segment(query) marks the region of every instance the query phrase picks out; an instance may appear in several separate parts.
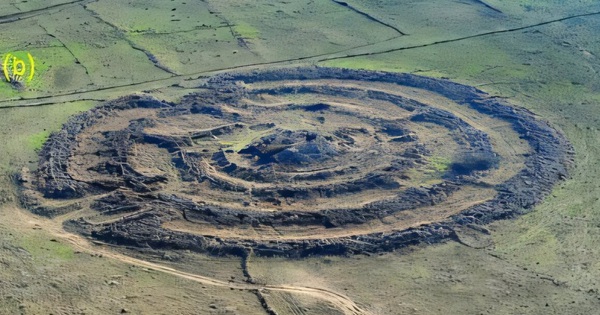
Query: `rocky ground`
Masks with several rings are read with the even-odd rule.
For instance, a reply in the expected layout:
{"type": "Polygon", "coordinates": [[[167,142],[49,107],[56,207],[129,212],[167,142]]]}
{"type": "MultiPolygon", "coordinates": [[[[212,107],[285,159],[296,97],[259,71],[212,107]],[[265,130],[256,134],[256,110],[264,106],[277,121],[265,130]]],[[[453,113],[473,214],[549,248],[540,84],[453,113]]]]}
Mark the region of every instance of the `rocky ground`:
{"type": "MultiPolygon", "coordinates": [[[[599,209],[597,177],[599,168],[598,97],[598,19],[600,8],[594,1],[532,1],[528,0],[444,1],[296,1],[290,2],[221,0],[200,2],[134,1],[9,0],[0,4],[0,52],[24,57],[28,51],[36,58],[36,78],[17,90],[10,84],[0,84],[0,165],[3,200],[0,205],[0,314],[118,314],[124,311],[134,314],[266,314],[262,301],[279,314],[329,314],[352,313],[352,302],[367,314],[594,314],[598,308],[599,209]],[[113,247],[63,231],[62,221],[84,216],[92,220],[98,212],[59,201],[51,205],[57,212],[51,220],[18,207],[14,176],[25,167],[36,170],[38,151],[51,131],[58,131],[70,117],[111,99],[141,91],[176,104],[217,70],[254,69],[292,64],[330,66],[412,73],[449,80],[479,88],[495,98],[534,112],[535,117],[562,131],[575,149],[575,166],[567,180],[558,184],[547,197],[530,212],[512,219],[455,229],[459,241],[412,247],[386,254],[296,259],[252,256],[245,260],[246,272],[236,257],[214,257],[192,252],[113,247]],[[289,291],[267,290],[264,285],[287,287],[289,291]],[[317,288],[323,292],[307,291],[305,287],[317,288]],[[256,284],[248,285],[248,273],[256,284]]],[[[522,168],[529,146],[510,126],[488,117],[480,122],[469,119],[474,113],[442,98],[422,99],[408,88],[402,93],[429,105],[440,104],[492,137],[490,141],[505,163],[481,185],[463,190],[448,201],[452,210],[469,208],[469,195],[478,195],[473,201],[493,199],[496,193],[487,183],[505,181],[522,168]]],[[[425,172],[406,174],[428,185],[437,183],[454,147],[429,155],[425,172]]],[[[138,155],[137,165],[167,165],[138,155]]],[[[385,223],[415,222],[408,213],[385,223]]],[[[427,208],[412,217],[440,216],[427,208]]],[[[189,227],[178,223],[167,228],[187,231],[189,227]]],[[[207,224],[205,233],[224,232],[207,224]]],[[[254,237],[251,230],[239,230],[234,233],[254,237]]],[[[265,229],[260,234],[273,237],[277,231],[265,229]]],[[[274,88],[265,83],[253,88],[274,88]]],[[[315,231],[305,230],[303,238],[315,231]]]]}
{"type": "Polygon", "coordinates": [[[38,171],[20,177],[24,184],[23,203],[35,213],[52,217],[89,207],[99,213],[92,218],[86,216],[65,222],[68,229],[111,243],[157,249],[188,249],[210,254],[304,257],[312,255],[370,254],[421,243],[431,243],[457,236],[454,228],[469,224],[484,224],[526,212],[545,197],[559,179],[566,179],[573,163],[572,148],[563,136],[527,111],[494,99],[475,89],[445,81],[415,76],[324,68],[293,68],[242,74],[224,74],[209,80],[205,92],[187,96],[178,104],[137,96],[125,97],[74,117],[58,132],[52,135],[41,150],[38,171]],[[529,146],[522,167],[506,180],[492,183],[486,181],[504,162],[494,150],[488,135],[450,112],[400,95],[367,88],[369,83],[424,89],[444,97],[481,115],[491,116],[508,123],[529,146]],[[495,197],[476,201],[464,208],[430,219],[431,215],[416,218],[419,224],[399,222],[371,230],[373,220],[383,222],[390,218],[428,206],[427,212],[441,212],[461,187],[475,184],[496,190],[495,197]],[[426,185],[409,176],[410,172],[423,172],[430,156],[455,142],[461,154],[453,156],[439,173],[439,183],[426,185]],[[374,118],[370,112],[379,109],[365,104],[382,101],[403,111],[396,117],[374,118]],[[335,88],[328,84],[310,85],[320,80],[362,83],[363,88],[335,88]],[[429,135],[434,129],[416,130],[420,124],[432,124],[447,130],[448,139],[429,135]],[[305,96],[302,102],[280,102],[273,100],[260,104],[254,100],[272,97],[283,100],[289,94],[305,96]],[[387,197],[363,203],[361,193],[388,192],[387,197]],[[262,82],[282,84],[282,88],[243,88],[240,82],[253,85],[262,82]],[[340,207],[319,209],[319,205],[337,199],[354,200],[340,207]],[[136,164],[139,155],[154,161],[164,160],[164,164],[136,164]],[[259,234],[268,227],[280,232],[275,238],[259,234]],[[52,200],[73,200],[68,206],[52,207],[52,200]],[[358,100],[362,105],[362,113],[346,109],[358,100]],[[295,230],[314,230],[310,238],[302,238],[295,230]],[[258,236],[237,235],[237,230],[252,230],[258,236]],[[288,124],[273,118],[273,113],[287,116],[288,124]],[[93,195],[103,195],[89,205],[85,203],[93,195]],[[216,226],[217,231],[205,233],[206,225],[216,226]],[[35,188],[47,199],[36,198],[35,188]],[[285,83],[299,79],[298,87],[285,83]],[[321,103],[313,104],[309,97],[319,98],[321,103]],[[375,157],[366,157],[374,151],[380,153],[375,157]],[[350,130],[347,123],[358,120],[350,130]],[[342,96],[350,101],[343,103],[338,100],[342,96]]]}

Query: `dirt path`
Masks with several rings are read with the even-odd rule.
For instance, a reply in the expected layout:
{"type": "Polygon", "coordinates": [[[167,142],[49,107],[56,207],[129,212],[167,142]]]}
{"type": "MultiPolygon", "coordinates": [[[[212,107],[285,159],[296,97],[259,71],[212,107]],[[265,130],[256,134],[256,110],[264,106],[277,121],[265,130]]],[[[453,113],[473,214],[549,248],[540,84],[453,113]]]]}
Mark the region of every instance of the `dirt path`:
{"type": "Polygon", "coordinates": [[[330,303],[339,309],[345,314],[352,315],[375,314],[359,306],[347,296],[330,290],[319,288],[288,285],[264,285],[245,283],[240,283],[230,282],[186,272],[180,271],[170,267],[121,254],[109,249],[96,242],[95,244],[78,235],[67,232],[62,227],[63,220],[57,219],[52,220],[36,216],[21,208],[15,207],[11,217],[14,221],[11,224],[25,225],[25,227],[40,227],[55,237],[64,241],[78,251],[99,255],[125,263],[143,267],[207,285],[252,291],[261,291],[266,290],[308,295],[330,303]]]}

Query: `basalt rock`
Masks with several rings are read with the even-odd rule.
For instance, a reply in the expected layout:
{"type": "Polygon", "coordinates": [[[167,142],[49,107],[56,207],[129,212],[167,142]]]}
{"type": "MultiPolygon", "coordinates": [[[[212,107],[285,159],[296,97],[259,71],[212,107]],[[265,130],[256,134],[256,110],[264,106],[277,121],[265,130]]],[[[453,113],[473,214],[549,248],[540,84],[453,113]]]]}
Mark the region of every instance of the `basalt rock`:
{"type": "Polygon", "coordinates": [[[434,242],[456,236],[453,229],[460,225],[481,224],[525,213],[541,202],[557,182],[566,178],[573,161],[573,150],[562,134],[529,112],[470,87],[447,81],[406,74],[312,67],[221,74],[208,80],[201,92],[193,93],[174,104],[139,95],[121,98],[71,118],[59,132],[52,134],[40,153],[39,167],[24,183],[23,202],[38,213],[52,216],[86,206],[96,211],[96,215],[65,222],[66,228],[111,243],[148,248],[186,249],[215,254],[246,255],[248,249],[259,255],[301,256],[383,252],[413,244],[434,242]],[[71,200],[78,207],[46,207],[45,200],[71,200]]]}

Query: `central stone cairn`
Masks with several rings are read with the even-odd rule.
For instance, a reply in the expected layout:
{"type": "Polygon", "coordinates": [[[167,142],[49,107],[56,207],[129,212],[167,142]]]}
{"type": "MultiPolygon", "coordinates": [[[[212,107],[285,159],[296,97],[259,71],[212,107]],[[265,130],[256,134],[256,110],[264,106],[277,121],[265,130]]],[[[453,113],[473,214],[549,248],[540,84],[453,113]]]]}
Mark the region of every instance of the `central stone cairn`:
{"type": "Polygon", "coordinates": [[[315,254],[345,254],[385,251],[420,242],[433,242],[454,236],[456,227],[475,223],[480,224],[528,211],[548,193],[556,181],[566,177],[573,151],[562,135],[526,111],[494,99],[475,89],[450,82],[411,75],[323,68],[295,68],[256,72],[223,74],[212,78],[198,92],[185,96],[178,104],[164,102],[145,96],[129,96],[106,104],[72,118],[62,130],[52,135],[41,151],[39,169],[25,180],[22,201],[36,213],[51,216],[81,208],[79,218],[65,223],[66,228],[107,242],[157,249],[188,249],[202,252],[245,255],[251,250],[258,255],[305,256],[315,254]],[[53,199],[72,201],[65,206],[51,206],[53,199]]]}

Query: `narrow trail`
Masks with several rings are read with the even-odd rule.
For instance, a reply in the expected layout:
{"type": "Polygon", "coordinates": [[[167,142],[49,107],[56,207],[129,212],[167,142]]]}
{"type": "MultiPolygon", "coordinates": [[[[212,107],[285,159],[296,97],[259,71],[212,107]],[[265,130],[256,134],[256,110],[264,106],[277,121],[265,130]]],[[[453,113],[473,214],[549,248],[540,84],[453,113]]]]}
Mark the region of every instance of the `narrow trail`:
{"type": "Polygon", "coordinates": [[[384,54],[394,52],[428,47],[436,45],[457,42],[470,39],[495,35],[499,34],[510,33],[542,26],[565,21],[573,19],[600,15],[600,11],[596,12],[592,12],[573,15],[537,23],[518,27],[486,32],[465,36],[437,41],[423,44],[393,48],[384,50],[353,54],[342,56],[326,57],[317,61],[319,62],[343,59],[358,57],[370,56],[384,54]]]}
{"type": "Polygon", "coordinates": [[[85,4],[97,1],[98,0],[75,0],[73,1],[67,2],[53,5],[41,8],[28,11],[21,12],[0,16],[0,24],[10,23],[34,17],[40,15],[45,14],[53,10],[60,10],[76,5],[85,5],[85,4]]]}
{"type": "Polygon", "coordinates": [[[397,33],[401,35],[407,35],[406,33],[402,31],[398,28],[375,17],[372,15],[363,11],[344,1],[336,0],[331,0],[335,3],[341,6],[345,7],[354,12],[366,18],[367,19],[383,26],[391,29],[397,33]]]}
{"type": "MultiPolygon", "coordinates": [[[[78,235],[66,232],[62,226],[62,219],[52,220],[36,216],[23,209],[16,207],[12,213],[2,217],[10,221],[2,223],[7,224],[40,226],[44,230],[78,250],[84,252],[103,255],[105,257],[125,263],[147,268],[160,272],[206,285],[252,291],[261,291],[265,290],[307,295],[330,303],[346,314],[350,315],[375,314],[357,305],[351,298],[337,292],[321,288],[290,285],[278,285],[242,283],[230,282],[182,271],[160,264],[135,258],[116,252],[105,246],[93,244],[88,240],[78,235]]],[[[576,18],[600,15],[600,11],[584,14],[574,15],[530,25],[497,31],[480,33],[462,37],[438,41],[424,44],[339,56],[339,54],[356,49],[376,45],[382,42],[353,47],[339,51],[288,59],[217,69],[182,75],[175,75],[160,79],[116,86],[111,86],[90,90],[69,92],[64,94],[17,100],[0,100],[0,105],[7,104],[0,109],[28,106],[44,106],[82,99],[94,99],[91,93],[113,90],[121,88],[134,88],[138,90],[147,85],[158,83],[163,86],[167,86],[181,80],[194,80],[211,73],[239,69],[249,69],[257,66],[274,65],[306,61],[322,62],[332,60],[375,55],[398,51],[421,48],[435,45],[455,42],[475,38],[519,31],[576,18]],[[74,98],[70,100],[59,99],[60,97],[74,98]]],[[[78,0],[31,11],[0,16],[0,24],[11,23],[46,13],[54,9],[59,10],[70,6],[86,4],[91,0],[78,0]]],[[[482,1],[476,1],[495,11],[500,11],[488,5],[482,1]]],[[[399,34],[404,35],[401,31],[397,30],[399,34]]],[[[339,4],[343,2],[332,0],[339,4]]],[[[398,37],[385,40],[390,41],[398,37]]]]}
{"type": "Polygon", "coordinates": [[[85,100],[93,100],[99,98],[93,96],[97,93],[115,91],[121,89],[127,89],[128,93],[135,91],[167,87],[182,81],[193,81],[208,77],[213,74],[235,70],[250,70],[264,66],[274,66],[294,64],[295,63],[308,62],[316,58],[332,56],[352,50],[376,45],[394,40],[401,36],[396,36],[377,42],[355,46],[332,52],[329,52],[306,56],[247,64],[235,66],[209,69],[197,72],[178,75],[172,75],[162,78],[117,85],[99,87],[94,89],[76,90],[53,94],[27,98],[9,99],[0,100],[0,110],[13,108],[50,106],[69,102],[85,100]]]}
{"type": "MultiPolygon", "coordinates": [[[[93,99],[98,97],[91,97],[97,92],[106,92],[121,89],[130,89],[141,90],[148,88],[164,87],[178,83],[182,80],[187,81],[197,80],[215,73],[234,70],[250,70],[256,67],[292,64],[302,62],[309,62],[318,63],[335,60],[377,55],[406,50],[418,49],[443,44],[457,42],[470,39],[514,32],[578,18],[600,16],[600,11],[572,15],[513,28],[487,32],[416,45],[403,46],[388,49],[374,50],[362,53],[352,53],[344,55],[340,54],[358,49],[374,46],[397,39],[405,35],[400,35],[377,42],[345,48],[337,51],[286,59],[261,62],[236,66],[211,69],[179,75],[172,75],[167,77],[125,84],[101,87],[93,89],[71,91],[58,94],[40,96],[31,98],[9,99],[0,100],[0,110],[5,109],[29,106],[35,107],[40,106],[50,106],[72,101],[93,99]]],[[[11,15],[0,17],[0,24],[13,22],[18,20],[11,15]]],[[[70,2],[69,5],[75,5],[88,2],[92,0],[70,2]]],[[[34,12],[41,15],[47,9],[34,12]]]]}
{"type": "Polygon", "coordinates": [[[474,0],[472,1],[483,6],[488,9],[493,11],[497,13],[503,14],[504,13],[500,10],[481,0],[474,0]]]}
{"type": "Polygon", "coordinates": [[[375,314],[361,307],[345,295],[329,290],[320,288],[289,285],[279,285],[240,283],[230,282],[186,272],[156,263],[135,258],[122,254],[116,252],[105,247],[100,243],[93,244],[89,241],[81,236],[67,232],[62,227],[63,219],[57,219],[52,220],[36,216],[19,207],[15,207],[11,217],[14,221],[13,224],[28,225],[39,227],[68,244],[78,251],[94,254],[100,254],[104,257],[171,275],[203,284],[208,285],[250,291],[275,291],[307,295],[330,303],[336,307],[346,315],[373,315],[375,314]]]}

